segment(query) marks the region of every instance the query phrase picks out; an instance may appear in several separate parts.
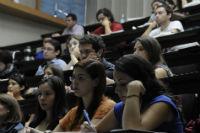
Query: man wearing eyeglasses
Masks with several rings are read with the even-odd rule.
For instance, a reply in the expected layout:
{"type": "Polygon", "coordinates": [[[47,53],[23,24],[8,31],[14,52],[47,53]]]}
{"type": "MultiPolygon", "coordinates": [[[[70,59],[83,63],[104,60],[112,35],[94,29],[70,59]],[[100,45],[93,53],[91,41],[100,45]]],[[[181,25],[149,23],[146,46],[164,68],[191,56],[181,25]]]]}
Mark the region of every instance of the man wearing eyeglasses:
{"type": "Polygon", "coordinates": [[[80,53],[80,58],[83,59],[95,59],[100,61],[104,66],[106,73],[107,77],[111,78],[112,80],[112,74],[114,69],[114,65],[106,60],[103,55],[104,55],[105,43],[104,43],[102,38],[100,36],[94,35],[85,35],[84,37],[80,39],[79,45],[80,53]]]}
{"type": "Polygon", "coordinates": [[[63,60],[56,58],[60,56],[61,50],[60,44],[57,40],[53,39],[49,39],[45,41],[44,40],[43,49],[43,54],[45,62],[43,65],[40,65],[35,75],[43,75],[44,73],[44,67],[47,65],[52,64],[57,67],[63,70],[65,70],[67,66],[67,64],[66,64],[64,60],[63,62],[63,60]]]}

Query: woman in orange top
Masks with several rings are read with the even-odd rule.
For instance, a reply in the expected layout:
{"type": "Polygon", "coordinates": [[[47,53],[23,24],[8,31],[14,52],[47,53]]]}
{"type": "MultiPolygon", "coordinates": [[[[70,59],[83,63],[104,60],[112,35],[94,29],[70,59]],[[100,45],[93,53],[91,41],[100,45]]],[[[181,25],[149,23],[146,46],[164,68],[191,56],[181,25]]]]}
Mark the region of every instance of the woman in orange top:
{"type": "Polygon", "coordinates": [[[92,124],[96,124],[111,110],[115,103],[111,100],[103,96],[104,91],[106,86],[106,76],[104,68],[102,64],[101,63],[94,60],[82,60],[81,62],[77,63],[74,67],[72,79],[72,88],[74,91],[75,95],[79,97],[79,101],[78,106],[77,106],[73,108],[66,114],[64,118],[60,120],[59,124],[55,129],[54,131],[60,131],[58,132],[67,131],[79,131],[80,129],[80,125],[86,120],[83,115],[83,110],[86,109],[91,119],[92,124]]]}

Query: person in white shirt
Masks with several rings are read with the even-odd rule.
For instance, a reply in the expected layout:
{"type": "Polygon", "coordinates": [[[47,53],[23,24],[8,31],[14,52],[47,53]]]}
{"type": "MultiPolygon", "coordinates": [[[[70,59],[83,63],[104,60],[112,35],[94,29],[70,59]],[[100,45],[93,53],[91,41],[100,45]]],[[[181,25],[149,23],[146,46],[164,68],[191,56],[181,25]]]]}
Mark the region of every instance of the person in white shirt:
{"type": "Polygon", "coordinates": [[[142,36],[158,37],[161,36],[168,35],[184,31],[183,27],[180,21],[172,21],[170,20],[172,16],[173,11],[172,10],[168,5],[164,4],[165,5],[161,5],[157,7],[155,11],[156,19],[156,20],[152,22],[142,36]],[[158,26],[158,28],[154,28],[157,26],[158,26]]]}

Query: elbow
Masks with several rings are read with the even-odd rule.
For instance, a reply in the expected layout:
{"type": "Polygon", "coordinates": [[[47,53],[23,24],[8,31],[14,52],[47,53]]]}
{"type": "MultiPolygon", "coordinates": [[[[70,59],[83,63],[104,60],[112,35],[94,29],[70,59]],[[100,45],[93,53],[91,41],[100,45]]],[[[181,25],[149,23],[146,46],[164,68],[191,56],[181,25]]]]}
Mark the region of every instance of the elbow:
{"type": "Polygon", "coordinates": [[[141,130],[143,129],[142,125],[139,123],[137,123],[129,122],[128,121],[122,124],[122,128],[126,130],[130,129],[134,129],[141,130]]]}

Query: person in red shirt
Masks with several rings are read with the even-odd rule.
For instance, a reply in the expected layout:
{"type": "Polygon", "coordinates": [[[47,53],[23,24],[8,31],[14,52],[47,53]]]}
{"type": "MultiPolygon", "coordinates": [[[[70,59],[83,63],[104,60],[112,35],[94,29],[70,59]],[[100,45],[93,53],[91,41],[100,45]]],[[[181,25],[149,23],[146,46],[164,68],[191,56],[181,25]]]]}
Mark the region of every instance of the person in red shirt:
{"type": "Polygon", "coordinates": [[[100,35],[105,34],[109,34],[116,31],[123,30],[123,26],[119,23],[115,21],[113,15],[110,10],[106,8],[101,8],[103,9],[99,9],[96,14],[96,19],[103,25],[99,27],[92,32],[93,34],[100,35]]]}

